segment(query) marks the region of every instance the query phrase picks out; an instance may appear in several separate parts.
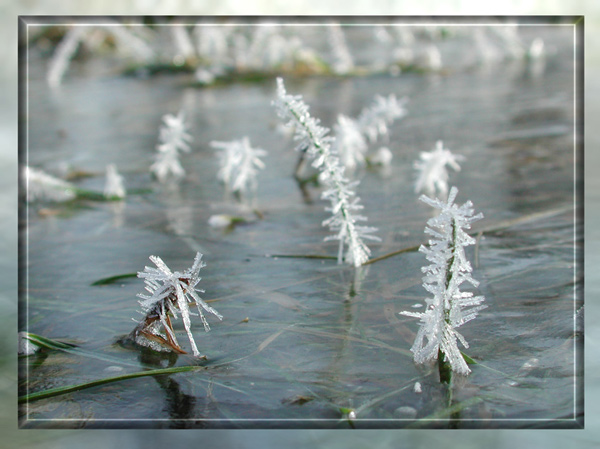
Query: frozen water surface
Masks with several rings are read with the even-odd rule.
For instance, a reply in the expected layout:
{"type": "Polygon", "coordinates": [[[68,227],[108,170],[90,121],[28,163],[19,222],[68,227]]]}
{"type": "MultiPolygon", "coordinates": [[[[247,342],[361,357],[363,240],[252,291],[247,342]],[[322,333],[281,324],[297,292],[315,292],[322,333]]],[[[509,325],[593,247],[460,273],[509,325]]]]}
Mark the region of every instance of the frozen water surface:
{"type": "MultiPolygon", "coordinates": [[[[130,193],[123,202],[34,203],[22,207],[21,330],[77,345],[75,353],[45,350],[21,359],[21,392],[25,394],[149,369],[198,364],[206,369],[118,381],[20,405],[26,427],[312,427],[316,428],[377,427],[574,427],[581,414],[582,360],[574,313],[582,304],[581,271],[575,250],[582,251],[575,222],[574,82],[572,28],[548,26],[522,29],[525,42],[541,34],[549,51],[544,61],[511,61],[467,69],[457,67],[474,54],[464,52],[463,37],[441,42],[449,67],[440,73],[411,73],[345,77],[321,76],[285,78],[288,92],[302,95],[312,114],[331,129],[340,113],[354,117],[379,94],[408,98],[407,116],[391,125],[389,137],[373,146],[387,146],[394,155],[389,168],[356,170],[351,176],[362,181],[357,188],[369,226],[376,226],[382,242],[371,242],[372,258],[427,242],[423,229],[432,212],[413,192],[417,174],[412,163],[440,139],[455,154],[466,156],[459,173],[451,172],[449,184],[459,187],[458,204],[470,200],[486,218],[473,226],[479,243],[466,251],[488,307],[460,330],[471,345],[466,353],[476,361],[470,376],[455,380],[451,404],[434,366],[415,366],[410,351],[419,323],[398,313],[424,301],[420,267],[427,264],[423,254],[411,250],[357,269],[336,263],[337,242],[322,242],[328,232],[320,223],[328,217],[319,187],[309,186],[304,196],[293,177],[297,156],[293,142],[276,130],[279,123],[271,102],[275,97],[275,79],[202,88],[190,86],[191,74],[166,74],[143,78],[122,76],[108,58],[96,56],[74,61],[60,88],[50,91],[45,82],[47,56],[31,51],[26,105],[27,143],[21,162],[63,177],[69,166],[91,175],[73,180],[81,188],[103,191],[105,165],[115,163],[130,193]],[[174,271],[189,268],[197,251],[203,253],[202,296],[224,316],[223,322],[209,318],[212,330],[206,334],[198,317],[192,317],[192,331],[205,360],[197,361],[190,355],[170,356],[119,344],[140,317],[136,294],[144,291],[141,279],[128,278],[103,286],[90,285],[101,278],[144,270],[150,255],[158,255],[174,271]],[[217,179],[218,159],[209,142],[238,140],[246,135],[254,146],[267,150],[255,197],[241,203],[227,194],[217,179]],[[193,139],[191,152],[180,154],[186,177],[176,183],[158,183],[150,174],[162,115],[183,110],[193,139]],[[225,230],[208,226],[209,217],[218,214],[242,215],[250,222],[225,230]],[[284,255],[328,255],[334,259],[289,258],[284,255]]],[[[357,64],[371,56],[359,46],[372,36],[363,28],[347,35],[349,44],[356,43],[357,64]]],[[[189,349],[181,320],[174,326],[184,349],[189,349]]]]}

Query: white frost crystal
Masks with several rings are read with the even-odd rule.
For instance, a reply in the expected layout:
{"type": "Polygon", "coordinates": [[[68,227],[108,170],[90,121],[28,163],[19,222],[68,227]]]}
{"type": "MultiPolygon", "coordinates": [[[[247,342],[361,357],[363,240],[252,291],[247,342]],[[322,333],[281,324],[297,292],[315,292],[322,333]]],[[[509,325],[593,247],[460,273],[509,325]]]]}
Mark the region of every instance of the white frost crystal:
{"type": "Polygon", "coordinates": [[[373,103],[362,111],[356,120],[340,114],[338,118],[338,122],[334,127],[335,139],[332,144],[333,149],[338,152],[343,165],[349,170],[365,164],[368,142],[375,142],[379,136],[388,135],[388,126],[395,120],[403,117],[407,114],[404,105],[405,100],[399,100],[392,94],[387,97],[377,95],[373,103]]]}
{"type": "Polygon", "coordinates": [[[415,193],[423,192],[431,196],[438,194],[444,198],[448,190],[448,180],[449,176],[446,167],[448,165],[456,171],[461,171],[458,162],[465,158],[460,155],[454,155],[451,151],[444,147],[443,142],[440,140],[436,142],[436,147],[430,152],[421,152],[419,161],[415,162],[414,166],[419,173],[415,186],[415,193]]]}
{"type": "Polygon", "coordinates": [[[419,250],[424,253],[431,265],[421,268],[424,273],[423,286],[433,297],[426,299],[427,308],[426,312],[402,312],[403,315],[420,318],[421,324],[414,343],[411,349],[416,363],[424,363],[438,358],[438,352],[443,353],[452,370],[457,373],[468,375],[470,371],[456,343],[460,341],[465,348],[469,346],[463,337],[456,329],[476,317],[477,313],[487,306],[481,304],[484,300],[484,296],[473,296],[473,293],[460,291],[460,286],[465,281],[476,287],[480,284],[471,277],[472,267],[465,255],[464,247],[474,244],[475,240],[465,232],[473,222],[482,218],[482,214],[473,215],[472,203],[468,201],[460,207],[453,203],[459,190],[452,186],[447,202],[443,202],[438,199],[434,200],[424,195],[420,197],[422,201],[439,210],[440,214],[428,221],[424,232],[433,236],[428,247],[421,246],[419,250]]]}
{"type": "Polygon", "coordinates": [[[333,58],[332,69],[337,74],[346,74],[353,70],[354,66],[353,60],[347,45],[344,33],[339,23],[333,23],[327,28],[328,32],[329,42],[333,58]]]}
{"type": "Polygon", "coordinates": [[[122,199],[126,196],[126,192],[123,183],[123,177],[119,174],[115,165],[110,163],[106,168],[106,181],[104,191],[104,196],[107,198],[118,198],[122,199]]]}
{"type": "Polygon", "coordinates": [[[218,155],[220,164],[220,169],[217,176],[226,186],[230,190],[234,192],[247,193],[249,189],[255,190],[257,186],[256,176],[259,169],[266,167],[260,158],[268,154],[265,150],[251,147],[248,137],[245,137],[240,140],[225,142],[212,141],[210,144],[213,148],[220,150],[218,155]]]}
{"type": "Polygon", "coordinates": [[[76,198],[75,186],[67,182],[52,176],[40,170],[25,166],[23,171],[24,177],[27,201],[30,202],[37,200],[60,201],[67,201],[76,198]]]}
{"type": "Polygon", "coordinates": [[[27,337],[28,333],[26,332],[18,332],[18,354],[28,356],[36,353],[40,348],[40,347],[32,343],[27,337]]]}
{"type": "Polygon", "coordinates": [[[200,356],[191,331],[191,323],[190,316],[195,314],[190,311],[189,304],[196,304],[200,318],[206,331],[211,330],[202,310],[212,314],[221,320],[223,316],[209,306],[196,293],[205,291],[195,288],[200,280],[199,272],[202,267],[206,266],[202,261],[202,254],[198,252],[191,267],[182,273],[177,271],[172,272],[159,256],[150,256],[150,260],[155,264],[157,268],[146,266],[143,272],[138,272],[138,277],[143,278],[146,284],[146,289],[151,295],[137,294],[142,299],[139,303],[145,316],[133,332],[133,337],[137,343],[160,351],[167,347],[171,347],[179,352],[183,353],[177,342],[170,320],[169,313],[176,319],[180,313],[194,356],[200,356]],[[159,329],[161,324],[164,332],[159,329]]]}
{"type": "Polygon", "coordinates": [[[310,116],[307,105],[302,101],[302,97],[287,94],[282,78],[277,78],[278,96],[274,102],[279,116],[286,121],[287,125],[295,127],[295,139],[299,142],[296,148],[301,151],[305,151],[313,161],[312,165],[321,171],[320,179],[326,187],[321,196],[322,199],[330,200],[331,204],[326,210],[332,212],[332,217],[322,222],[324,226],[328,226],[336,234],[326,237],[324,241],[333,240],[339,240],[338,263],[344,258],[344,243],[348,246],[345,258],[346,262],[357,267],[368,261],[370,251],[362,239],[381,240],[370,234],[378,229],[371,227],[357,225],[356,221],[367,221],[366,216],[356,215],[356,211],[363,209],[353,189],[358,185],[358,181],[350,182],[344,175],[344,170],[337,153],[331,146],[332,138],[327,135],[330,130],[319,125],[319,120],[310,116]]]}
{"type": "Polygon", "coordinates": [[[387,97],[377,95],[372,105],[362,111],[357,120],[359,128],[364,135],[372,142],[376,141],[379,135],[386,135],[388,132],[388,125],[397,119],[404,117],[407,113],[404,107],[405,99],[398,100],[394,94],[391,94],[387,97]]]}
{"type": "Polygon", "coordinates": [[[160,182],[164,182],[171,174],[177,178],[185,175],[185,172],[179,161],[179,151],[190,152],[189,144],[192,139],[191,135],[187,133],[187,128],[185,123],[183,111],[180,111],[177,115],[167,114],[163,116],[164,125],[160,129],[158,150],[155,163],[149,168],[156,176],[160,182]]]}

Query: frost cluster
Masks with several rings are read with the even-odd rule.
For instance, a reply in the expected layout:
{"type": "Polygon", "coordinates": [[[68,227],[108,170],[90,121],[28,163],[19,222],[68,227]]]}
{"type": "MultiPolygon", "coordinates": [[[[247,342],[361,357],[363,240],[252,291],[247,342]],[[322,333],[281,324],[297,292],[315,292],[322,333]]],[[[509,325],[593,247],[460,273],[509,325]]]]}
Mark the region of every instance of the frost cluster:
{"type": "Polygon", "coordinates": [[[381,240],[370,233],[376,232],[376,228],[355,224],[359,221],[367,221],[366,217],[355,213],[363,209],[353,189],[358,185],[358,181],[350,182],[344,175],[344,168],[341,164],[338,154],[332,146],[333,139],[327,135],[330,129],[320,126],[319,120],[310,116],[308,108],[299,95],[295,96],[287,94],[282,78],[277,78],[277,99],[273,102],[279,115],[287,125],[295,128],[295,138],[298,142],[296,148],[305,152],[313,160],[312,165],[321,172],[320,179],[326,187],[321,196],[322,199],[330,200],[331,206],[325,209],[331,212],[332,216],[323,222],[323,226],[327,226],[336,234],[326,237],[324,241],[339,240],[338,257],[338,264],[345,258],[346,262],[357,267],[361,265],[369,259],[370,251],[362,239],[381,240]],[[348,245],[347,252],[344,258],[344,244],[348,245]]]}
{"type": "Polygon", "coordinates": [[[333,59],[332,66],[334,73],[342,75],[348,73],[354,69],[354,65],[353,60],[347,45],[344,33],[339,23],[334,23],[327,27],[328,31],[328,37],[333,59]]]}
{"type": "Polygon", "coordinates": [[[159,136],[160,143],[157,146],[158,153],[156,154],[155,161],[150,168],[160,182],[164,182],[171,175],[177,178],[184,176],[185,172],[179,161],[179,151],[190,152],[189,144],[192,140],[191,135],[186,132],[187,128],[185,123],[183,111],[180,111],[177,115],[167,114],[163,116],[163,125],[160,129],[159,136]]]}
{"type": "Polygon", "coordinates": [[[257,185],[256,176],[259,169],[266,167],[260,158],[268,154],[265,150],[257,148],[252,148],[248,136],[241,139],[227,142],[212,141],[209,145],[219,150],[218,155],[220,166],[217,176],[225,185],[230,191],[245,194],[251,189],[256,190],[257,185]]]}
{"type": "Polygon", "coordinates": [[[200,356],[191,331],[191,321],[190,316],[195,314],[190,311],[190,304],[196,304],[198,313],[206,331],[211,330],[202,310],[212,314],[221,320],[222,316],[216,310],[209,306],[198,296],[197,292],[205,293],[195,287],[201,279],[199,275],[200,269],[206,266],[202,261],[202,254],[198,252],[191,267],[183,272],[172,272],[159,256],[150,256],[150,260],[155,264],[157,268],[146,266],[143,272],[138,272],[138,277],[144,279],[146,285],[145,289],[151,294],[137,294],[142,299],[139,303],[145,316],[133,332],[133,337],[138,344],[160,351],[168,350],[169,347],[177,352],[184,353],[177,341],[171,322],[169,313],[176,319],[180,313],[194,356],[200,356]]]}
{"type": "Polygon", "coordinates": [[[119,174],[115,165],[110,163],[106,168],[106,179],[104,191],[104,196],[107,198],[116,198],[123,199],[126,195],[126,191],[124,187],[123,181],[123,177],[119,174]]]}
{"type": "Polygon", "coordinates": [[[419,161],[415,162],[414,166],[418,172],[418,178],[415,185],[415,193],[424,192],[431,196],[438,195],[445,197],[448,191],[448,181],[449,175],[446,166],[449,166],[456,171],[461,171],[458,162],[465,158],[460,155],[454,155],[451,151],[444,147],[442,140],[436,142],[436,147],[430,152],[421,152],[419,161]]]}
{"type": "Polygon", "coordinates": [[[484,296],[475,296],[470,292],[461,292],[460,287],[465,281],[475,287],[480,283],[471,277],[472,267],[466,257],[464,248],[476,242],[465,230],[470,229],[471,223],[482,218],[482,214],[473,215],[474,211],[470,200],[460,207],[453,203],[459,190],[452,186],[447,202],[432,199],[424,195],[420,197],[422,201],[439,210],[439,215],[429,220],[425,232],[433,237],[429,242],[428,247],[421,246],[419,250],[424,253],[431,264],[422,268],[424,273],[423,286],[433,297],[425,299],[427,307],[426,312],[400,312],[404,315],[419,318],[421,324],[414,343],[411,349],[416,363],[424,363],[438,358],[438,352],[443,353],[453,372],[468,375],[470,371],[458,347],[458,340],[465,347],[469,346],[463,337],[456,329],[476,317],[478,312],[487,306],[481,304],[484,300],[484,296]]]}
{"type": "Polygon", "coordinates": [[[36,200],[59,201],[67,201],[76,198],[76,189],[74,185],[65,181],[52,176],[40,170],[25,166],[23,171],[25,183],[26,196],[27,202],[32,202],[36,200]]]}
{"type": "Polygon", "coordinates": [[[333,145],[334,149],[338,152],[343,165],[349,170],[365,164],[368,142],[375,142],[378,137],[388,134],[388,126],[394,121],[405,116],[404,100],[399,100],[392,94],[387,97],[377,95],[372,105],[362,111],[356,120],[341,114],[338,117],[338,121],[334,128],[335,139],[333,145]]]}
{"type": "MultiPolygon", "coordinates": [[[[120,53],[124,53],[141,63],[149,63],[156,58],[155,52],[142,36],[129,27],[116,22],[112,25],[99,27],[82,25],[76,25],[69,29],[57,46],[49,63],[46,78],[50,87],[55,88],[59,86],[73,58],[77,52],[81,44],[85,44],[92,49],[97,48],[107,38],[111,38],[120,53]]],[[[146,27],[133,27],[137,30],[142,30],[146,27]]]]}

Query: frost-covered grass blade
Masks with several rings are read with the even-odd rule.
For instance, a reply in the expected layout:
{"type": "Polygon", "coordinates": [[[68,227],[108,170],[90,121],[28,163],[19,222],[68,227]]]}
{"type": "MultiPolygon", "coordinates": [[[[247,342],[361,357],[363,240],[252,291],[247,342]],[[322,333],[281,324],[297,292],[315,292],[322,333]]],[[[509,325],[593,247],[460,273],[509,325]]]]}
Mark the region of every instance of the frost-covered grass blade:
{"type": "Polygon", "coordinates": [[[460,207],[453,203],[459,191],[455,187],[451,188],[447,202],[421,195],[420,200],[441,211],[439,215],[428,220],[425,232],[433,237],[427,247],[422,246],[418,249],[424,253],[431,264],[422,268],[424,274],[423,287],[433,296],[426,299],[427,310],[423,312],[400,312],[404,315],[419,318],[421,325],[411,349],[416,363],[422,363],[437,359],[440,366],[440,375],[443,371],[443,364],[448,363],[452,371],[464,375],[470,374],[470,370],[458,347],[458,342],[468,349],[468,344],[464,338],[456,329],[476,317],[479,311],[487,306],[481,304],[485,297],[461,291],[460,287],[465,281],[476,288],[480,283],[471,277],[472,267],[466,257],[464,247],[475,244],[475,239],[466,232],[473,222],[483,218],[482,214],[473,215],[472,203],[468,201],[460,207]]]}

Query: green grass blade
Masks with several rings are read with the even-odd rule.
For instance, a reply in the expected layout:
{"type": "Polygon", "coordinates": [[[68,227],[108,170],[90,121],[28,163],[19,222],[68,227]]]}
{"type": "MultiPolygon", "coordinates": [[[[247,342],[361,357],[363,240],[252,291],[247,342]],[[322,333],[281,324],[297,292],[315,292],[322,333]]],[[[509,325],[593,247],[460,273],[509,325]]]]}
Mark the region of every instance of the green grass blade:
{"type": "Polygon", "coordinates": [[[74,348],[76,346],[49,339],[45,337],[30,333],[26,333],[23,337],[30,341],[37,346],[43,348],[55,350],[69,350],[74,348]]]}
{"type": "Polygon", "coordinates": [[[170,374],[206,369],[200,366],[182,366],[162,369],[158,369],[127,374],[118,376],[101,379],[89,382],[61,387],[54,388],[21,396],[18,399],[18,403],[24,403],[56,396],[65,394],[109,383],[143,377],[170,374]]]}
{"type": "Polygon", "coordinates": [[[27,333],[25,336],[29,341],[39,347],[51,350],[56,350],[80,356],[97,359],[102,361],[120,365],[126,365],[139,368],[139,363],[134,363],[104,355],[97,354],[77,347],[78,346],[70,345],[46,338],[35,334],[27,333]]]}
{"type": "Polygon", "coordinates": [[[135,273],[129,273],[112,276],[105,278],[100,279],[96,281],[91,284],[93,286],[107,285],[112,284],[120,280],[130,278],[136,278],[137,276],[137,272],[135,273]]]}

